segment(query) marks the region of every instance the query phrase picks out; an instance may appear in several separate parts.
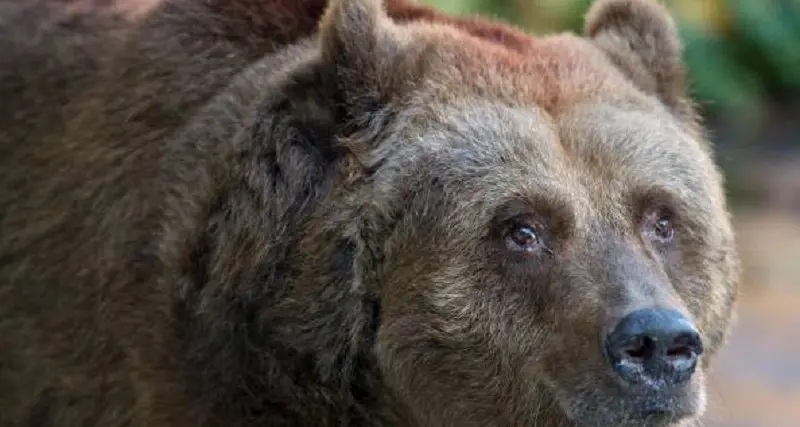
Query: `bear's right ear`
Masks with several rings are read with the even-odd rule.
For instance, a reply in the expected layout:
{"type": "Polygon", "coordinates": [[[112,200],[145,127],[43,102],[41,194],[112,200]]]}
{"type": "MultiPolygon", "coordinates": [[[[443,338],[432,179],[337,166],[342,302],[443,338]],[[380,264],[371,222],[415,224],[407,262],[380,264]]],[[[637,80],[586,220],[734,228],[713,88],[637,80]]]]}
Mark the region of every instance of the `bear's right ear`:
{"type": "Polygon", "coordinates": [[[642,90],[657,97],[674,113],[684,119],[693,119],[693,108],[686,93],[685,72],[681,55],[682,47],[675,24],[666,9],[655,0],[596,0],[586,15],[584,33],[597,46],[642,90]]]}
{"type": "Polygon", "coordinates": [[[348,107],[355,108],[360,105],[371,104],[386,96],[393,80],[397,77],[396,64],[391,63],[399,58],[396,52],[401,45],[396,26],[384,9],[383,0],[331,0],[320,22],[321,53],[325,71],[332,78],[341,99],[348,107]]]}

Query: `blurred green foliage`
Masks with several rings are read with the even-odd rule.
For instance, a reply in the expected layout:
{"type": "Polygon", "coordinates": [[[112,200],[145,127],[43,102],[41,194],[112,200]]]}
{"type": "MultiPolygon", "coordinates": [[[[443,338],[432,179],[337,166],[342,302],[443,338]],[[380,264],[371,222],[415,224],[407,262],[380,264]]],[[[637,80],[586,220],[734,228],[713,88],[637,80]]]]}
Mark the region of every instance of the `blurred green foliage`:
{"type": "MultiPolygon", "coordinates": [[[[684,44],[684,57],[687,63],[692,94],[701,106],[706,116],[721,116],[739,130],[756,129],[763,125],[777,105],[796,103],[800,96],[800,0],[661,0],[672,12],[682,36],[684,44]]],[[[534,34],[556,31],[580,32],[584,14],[592,0],[422,0],[453,14],[477,14],[499,18],[517,25],[534,34]]],[[[800,121],[800,109],[797,109],[797,120],[800,121]]],[[[800,134],[795,145],[800,146],[800,134]]]]}

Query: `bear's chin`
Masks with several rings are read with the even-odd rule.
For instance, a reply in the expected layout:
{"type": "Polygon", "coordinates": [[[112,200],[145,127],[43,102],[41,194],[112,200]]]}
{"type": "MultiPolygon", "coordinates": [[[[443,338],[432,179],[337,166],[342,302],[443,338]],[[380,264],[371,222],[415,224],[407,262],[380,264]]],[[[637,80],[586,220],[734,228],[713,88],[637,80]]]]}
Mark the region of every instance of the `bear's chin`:
{"type": "Polygon", "coordinates": [[[578,427],[675,427],[692,425],[691,421],[701,417],[706,407],[705,384],[701,381],[696,380],[677,390],[645,393],[593,390],[589,389],[577,394],[564,391],[556,392],[557,406],[561,409],[571,425],[578,427]]]}

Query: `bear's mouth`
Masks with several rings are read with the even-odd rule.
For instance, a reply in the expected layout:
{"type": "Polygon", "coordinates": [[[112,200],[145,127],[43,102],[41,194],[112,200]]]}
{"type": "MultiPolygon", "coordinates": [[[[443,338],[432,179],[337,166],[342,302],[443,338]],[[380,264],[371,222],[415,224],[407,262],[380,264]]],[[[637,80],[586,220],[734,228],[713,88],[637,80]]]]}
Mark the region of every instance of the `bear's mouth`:
{"type": "Polygon", "coordinates": [[[575,394],[562,390],[556,393],[557,400],[564,413],[576,426],[585,427],[663,427],[674,426],[685,420],[697,417],[702,414],[704,407],[703,386],[698,380],[677,389],[656,391],[644,393],[627,392],[615,387],[610,387],[604,390],[603,386],[598,384],[597,387],[581,387],[585,391],[575,394]]]}
{"type": "Polygon", "coordinates": [[[697,415],[696,406],[689,395],[673,396],[647,396],[639,402],[634,402],[634,406],[638,409],[638,418],[645,420],[677,421],[697,415]]]}

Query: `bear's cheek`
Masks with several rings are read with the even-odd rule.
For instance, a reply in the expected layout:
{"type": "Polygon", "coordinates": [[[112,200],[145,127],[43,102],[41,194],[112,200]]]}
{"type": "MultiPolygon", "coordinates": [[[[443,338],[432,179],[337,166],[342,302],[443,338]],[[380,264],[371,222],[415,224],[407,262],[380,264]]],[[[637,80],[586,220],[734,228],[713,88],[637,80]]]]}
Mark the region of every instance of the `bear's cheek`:
{"type": "Polygon", "coordinates": [[[384,383],[392,394],[407,405],[407,411],[422,425],[495,425],[498,420],[527,420],[529,411],[535,411],[542,399],[539,357],[551,330],[535,314],[529,299],[498,284],[492,285],[483,280],[467,279],[463,270],[459,280],[444,280],[442,276],[417,282],[407,288],[426,291],[414,294],[413,299],[383,300],[382,318],[375,346],[375,353],[384,383]]]}

